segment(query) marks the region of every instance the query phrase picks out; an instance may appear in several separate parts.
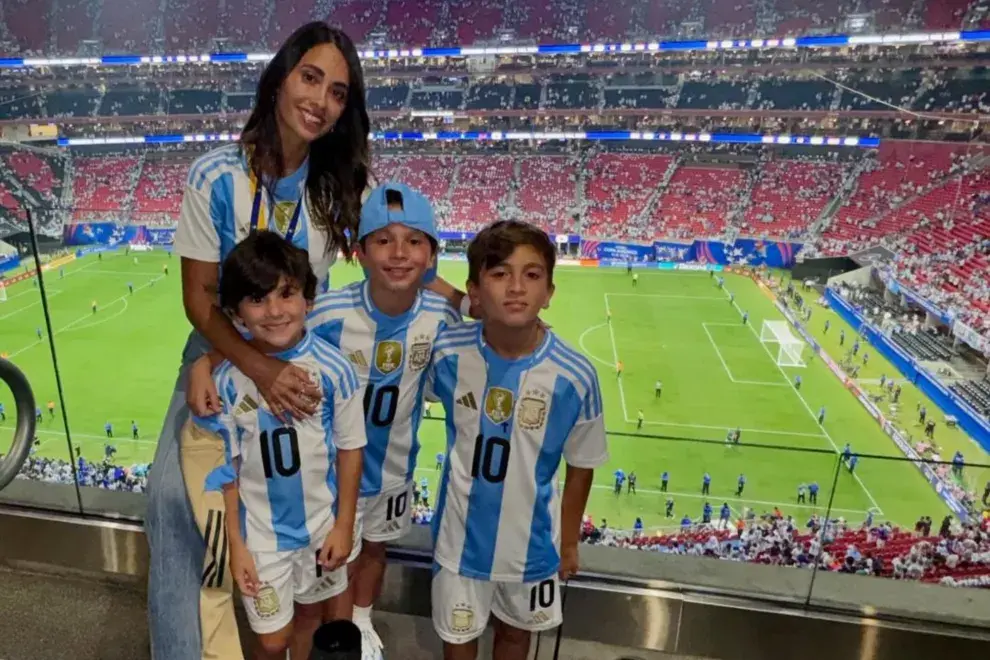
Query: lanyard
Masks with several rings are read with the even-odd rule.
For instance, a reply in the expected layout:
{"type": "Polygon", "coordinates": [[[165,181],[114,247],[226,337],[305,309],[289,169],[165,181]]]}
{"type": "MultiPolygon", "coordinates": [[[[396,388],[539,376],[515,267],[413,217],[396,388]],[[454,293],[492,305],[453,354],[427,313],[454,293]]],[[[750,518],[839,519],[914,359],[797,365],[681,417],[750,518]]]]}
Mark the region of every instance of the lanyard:
{"type": "MultiPolygon", "coordinates": [[[[269,195],[267,219],[261,209],[262,187],[258,183],[256,176],[252,172],[250,178],[254,194],[251,214],[250,227],[251,232],[268,229],[269,222],[273,219],[275,206],[273,196],[269,195]]],[[[287,229],[284,235],[285,239],[291,243],[297,228],[305,194],[305,190],[295,203],[293,212],[287,229]]]]}

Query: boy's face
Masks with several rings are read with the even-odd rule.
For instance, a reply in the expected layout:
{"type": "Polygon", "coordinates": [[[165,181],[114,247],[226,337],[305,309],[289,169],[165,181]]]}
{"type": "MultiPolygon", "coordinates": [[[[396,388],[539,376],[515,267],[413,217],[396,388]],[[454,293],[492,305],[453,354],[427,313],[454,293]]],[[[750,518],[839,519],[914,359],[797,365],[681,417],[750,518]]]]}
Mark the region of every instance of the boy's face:
{"type": "Polygon", "coordinates": [[[300,283],[283,276],[276,287],[266,295],[258,299],[246,298],[238,305],[237,314],[240,321],[255,339],[268,345],[272,350],[279,351],[289,348],[296,344],[302,336],[306,315],[311,306],[304,296],[300,283]]]}
{"type": "Polygon", "coordinates": [[[481,270],[478,284],[468,282],[468,294],[473,305],[481,309],[483,319],[514,328],[524,327],[536,322],[541,310],[549,304],[554,288],[550,281],[546,262],[538,251],[531,245],[519,245],[506,260],[492,268],[481,270]]]}
{"type": "Polygon", "coordinates": [[[397,223],[393,223],[367,236],[363,248],[359,245],[357,251],[359,261],[367,271],[369,280],[374,284],[396,292],[420,288],[425,271],[433,264],[434,257],[429,239],[425,233],[397,223]]]}

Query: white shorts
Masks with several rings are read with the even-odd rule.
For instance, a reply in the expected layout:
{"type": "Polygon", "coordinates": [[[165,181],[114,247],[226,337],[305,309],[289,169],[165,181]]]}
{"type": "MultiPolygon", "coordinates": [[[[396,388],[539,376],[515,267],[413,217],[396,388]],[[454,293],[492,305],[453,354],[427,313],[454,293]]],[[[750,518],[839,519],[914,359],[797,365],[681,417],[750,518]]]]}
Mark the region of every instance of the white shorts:
{"type": "Polygon", "coordinates": [[[252,631],[259,634],[271,634],[292,623],[294,610],[293,603],[314,604],[327,600],[345,591],[348,585],[346,565],[329,572],[316,562],[323,541],[321,537],[320,542],[300,550],[277,552],[251,552],[261,585],[257,597],[242,596],[252,631]]]}
{"type": "Polygon", "coordinates": [[[559,580],[556,574],[542,581],[525,583],[481,581],[462,576],[443,567],[434,573],[431,589],[433,624],[440,638],[447,643],[464,644],[482,636],[492,613],[504,623],[519,629],[536,632],[552,629],[562,624],[562,613],[559,580]]]}
{"type": "Polygon", "coordinates": [[[407,534],[412,525],[413,493],[413,482],[409,482],[396,488],[368,497],[362,497],[359,502],[362,523],[361,538],[366,541],[379,543],[393,541],[407,534]]]}
{"type": "Polygon", "coordinates": [[[351,564],[359,557],[362,547],[363,515],[361,501],[360,497],[356,507],[354,528],[352,535],[352,549],[350,554],[347,559],[347,564],[351,564]]]}

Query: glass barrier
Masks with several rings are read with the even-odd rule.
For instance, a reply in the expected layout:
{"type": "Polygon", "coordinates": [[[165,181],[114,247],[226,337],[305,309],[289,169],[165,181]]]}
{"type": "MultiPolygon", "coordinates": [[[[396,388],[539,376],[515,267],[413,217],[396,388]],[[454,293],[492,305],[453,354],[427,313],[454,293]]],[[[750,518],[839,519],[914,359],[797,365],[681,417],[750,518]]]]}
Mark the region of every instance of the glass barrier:
{"type": "MultiPolygon", "coordinates": [[[[47,243],[47,249],[40,249],[31,232],[26,231],[5,237],[5,262],[8,268],[3,274],[0,308],[0,355],[20,369],[28,379],[35,397],[35,430],[30,454],[20,471],[19,477],[0,493],[0,502],[34,505],[65,511],[80,513],[82,509],[78,485],[82,475],[68,441],[66,430],[67,417],[52,334],[72,331],[74,324],[67,322],[64,314],[54,313],[53,302],[59,300],[68,307],[73,296],[65,287],[65,273],[72,273],[70,252],[60,241],[47,243]]],[[[0,396],[7,420],[0,423],[12,427],[13,421],[10,413],[13,401],[5,390],[0,396]]],[[[26,213],[22,219],[27,224],[26,213]]]]}
{"type": "MultiPolygon", "coordinates": [[[[834,603],[828,574],[844,567],[848,533],[874,539],[888,524],[913,535],[918,516],[932,516],[934,535],[950,510],[940,495],[957,486],[970,491],[968,509],[953,511],[953,521],[979,521],[983,488],[989,476],[985,451],[937,414],[935,405],[865,342],[854,351],[857,335],[836,313],[815,305],[813,318],[786,326],[816,342],[816,350],[787,351],[777,332],[786,318],[774,295],[789,297],[783,273],[673,271],[610,269],[561,265],[555,273],[556,293],[544,320],[599,370],[611,458],[596,474],[583,532],[586,543],[697,560],[696,582],[719,579],[710,558],[805,569],[786,574],[788,595],[795,600],[834,603]],[[961,478],[949,468],[930,480],[904,453],[909,450],[934,465],[960,451],[965,462],[961,478]],[[938,421],[933,438],[926,437],[928,421],[938,421]]],[[[0,500],[108,516],[142,518],[148,474],[190,327],[182,308],[179,263],[168,244],[155,244],[156,228],[170,228],[165,215],[155,225],[117,222],[81,212],[41,218],[38,227],[66,222],[60,231],[37,236],[45,291],[34,276],[30,240],[5,239],[24,248],[21,265],[5,274],[5,300],[0,305],[0,347],[30,378],[42,411],[34,454],[17,491],[0,494],[0,500]]],[[[444,439],[443,410],[437,403],[426,411],[417,473],[416,520],[425,524],[432,517],[444,439]]],[[[440,274],[458,286],[467,279],[462,242],[451,241],[445,247],[440,274]]],[[[934,572],[934,560],[921,577],[974,585],[986,572],[934,572]]],[[[893,562],[868,566],[866,549],[858,547],[852,570],[895,577],[893,562]]],[[[362,276],[360,268],[342,263],[332,268],[331,285],[340,286],[362,276]]],[[[108,157],[115,171],[137,166],[133,154],[108,157]]],[[[979,562],[959,559],[956,568],[974,569],[979,562]]],[[[912,536],[897,536],[910,554],[912,536]]],[[[616,554],[616,572],[630,565],[616,554]]],[[[975,539],[979,553],[987,553],[986,541],[975,539]]]]}

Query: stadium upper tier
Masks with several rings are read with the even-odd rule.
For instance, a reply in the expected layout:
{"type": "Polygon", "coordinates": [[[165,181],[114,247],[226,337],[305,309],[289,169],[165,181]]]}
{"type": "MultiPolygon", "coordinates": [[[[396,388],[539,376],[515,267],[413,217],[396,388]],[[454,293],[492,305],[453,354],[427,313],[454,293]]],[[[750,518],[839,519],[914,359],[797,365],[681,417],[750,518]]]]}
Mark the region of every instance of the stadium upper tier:
{"type": "MultiPolygon", "coordinates": [[[[982,67],[937,72],[921,69],[838,72],[825,71],[826,80],[813,76],[754,74],[744,78],[685,73],[680,75],[665,73],[618,74],[594,76],[584,73],[548,76],[539,81],[515,84],[464,79],[426,80],[387,85],[371,83],[366,94],[370,111],[382,113],[437,111],[491,114],[522,114],[526,111],[619,111],[672,109],[684,110],[788,112],[891,111],[891,104],[917,112],[990,113],[990,74],[982,67]]],[[[153,84],[115,85],[103,90],[88,86],[39,91],[34,88],[14,86],[0,91],[0,120],[35,119],[53,120],[172,115],[211,115],[249,112],[255,91],[237,79],[227,84],[217,83],[199,88],[170,88],[153,84]]]]}
{"type": "Polygon", "coordinates": [[[690,34],[698,37],[785,36],[809,32],[842,32],[849,15],[862,15],[874,31],[955,29],[981,26],[974,9],[979,0],[846,0],[824,4],[810,0],[699,0],[689,3],[672,0],[541,0],[537,2],[513,2],[509,0],[225,0],[128,0],[7,0],[3,6],[1,30],[7,52],[77,54],[81,48],[96,43],[101,53],[148,52],[150,43],[156,50],[189,51],[275,48],[300,24],[316,18],[341,25],[357,43],[380,42],[394,46],[469,45],[506,38],[518,41],[531,40],[546,43],[581,40],[623,40],[635,35],[667,36],[690,34]]]}

